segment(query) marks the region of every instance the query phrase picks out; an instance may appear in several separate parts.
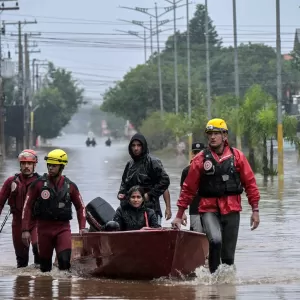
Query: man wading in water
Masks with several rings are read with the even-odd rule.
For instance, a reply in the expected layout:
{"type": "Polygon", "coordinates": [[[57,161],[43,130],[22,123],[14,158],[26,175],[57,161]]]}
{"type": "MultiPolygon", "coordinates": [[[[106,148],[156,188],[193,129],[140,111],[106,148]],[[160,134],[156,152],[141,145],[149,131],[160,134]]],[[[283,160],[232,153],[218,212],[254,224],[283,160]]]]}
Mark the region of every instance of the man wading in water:
{"type": "Polygon", "coordinates": [[[241,196],[244,187],[248,198],[248,201],[252,208],[251,223],[251,230],[256,229],[259,225],[259,211],[258,207],[260,196],[254,174],[245,156],[240,150],[230,147],[227,140],[228,134],[228,129],[224,120],[220,119],[213,119],[208,122],[205,130],[208,140],[209,148],[204,150],[195,157],[191,163],[189,171],[182,188],[181,194],[177,203],[178,209],[176,217],[171,224],[175,227],[180,228],[184,211],[192,202],[197,192],[201,198],[199,209],[204,230],[209,241],[209,268],[211,273],[215,273],[221,263],[233,266],[240,222],[241,200],[241,196]]]}

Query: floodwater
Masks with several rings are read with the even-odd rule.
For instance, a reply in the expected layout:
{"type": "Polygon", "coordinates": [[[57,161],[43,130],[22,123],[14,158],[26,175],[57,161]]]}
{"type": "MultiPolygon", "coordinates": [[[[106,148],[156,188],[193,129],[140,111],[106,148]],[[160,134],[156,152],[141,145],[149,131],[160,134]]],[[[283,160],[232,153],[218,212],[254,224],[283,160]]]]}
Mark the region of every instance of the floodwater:
{"type": "MultiPolygon", "coordinates": [[[[285,184],[282,200],[278,200],[277,179],[264,185],[261,176],[257,176],[262,198],[260,206],[261,223],[259,228],[255,231],[250,231],[250,209],[245,196],[243,200],[243,210],[238,244],[236,254],[236,269],[222,266],[215,276],[211,276],[204,267],[196,270],[197,278],[191,281],[175,281],[160,279],[148,282],[121,281],[87,278],[81,278],[73,269],[71,274],[66,274],[55,269],[49,274],[43,274],[31,266],[21,270],[15,268],[15,258],[11,238],[11,217],[0,235],[0,299],[190,299],[273,299],[300,299],[300,256],[299,203],[298,198],[300,186],[300,178],[296,153],[288,150],[285,154],[285,184]]],[[[110,202],[115,209],[118,204],[116,196],[124,166],[128,157],[126,142],[113,143],[111,148],[104,147],[104,139],[99,139],[97,148],[87,148],[84,143],[86,137],[78,135],[68,135],[52,141],[53,147],[61,147],[69,153],[69,164],[64,171],[78,186],[86,203],[99,196],[110,202]]],[[[176,202],[179,191],[179,181],[182,168],[186,165],[188,161],[179,161],[174,158],[161,158],[171,178],[172,213],[176,214],[176,202]]],[[[7,160],[1,169],[0,178],[1,183],[9,176],[18,171],[18,164],[16,160],[7,160]]],[[[46,168],[43,158],[50,148],[38,151],[40,161],[36,170],[40,173],[46,172],[46,168]]],[[[78,232],[77,218],[72,221],[72,232],[78,232]]],[[[0,219],[1,224],[8,209],[6,206],[0,219]]],[[[164,221],[164,226],[170,226],[170,221],[164,221]]]]}

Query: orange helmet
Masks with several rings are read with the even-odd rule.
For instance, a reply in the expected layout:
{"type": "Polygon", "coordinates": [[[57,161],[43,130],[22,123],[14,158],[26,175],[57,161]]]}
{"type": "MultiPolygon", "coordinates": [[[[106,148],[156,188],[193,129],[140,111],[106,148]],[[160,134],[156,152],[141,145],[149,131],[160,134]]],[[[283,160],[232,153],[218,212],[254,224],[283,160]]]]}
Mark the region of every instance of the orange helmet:
{"type": "Polygon", "coordinates": [[[35,151],[30,149],[26,149],[24,150],[19,154],[18,158],[19,162],[30,162],[37,163],[38,161],[37,155],[35,151]]]}

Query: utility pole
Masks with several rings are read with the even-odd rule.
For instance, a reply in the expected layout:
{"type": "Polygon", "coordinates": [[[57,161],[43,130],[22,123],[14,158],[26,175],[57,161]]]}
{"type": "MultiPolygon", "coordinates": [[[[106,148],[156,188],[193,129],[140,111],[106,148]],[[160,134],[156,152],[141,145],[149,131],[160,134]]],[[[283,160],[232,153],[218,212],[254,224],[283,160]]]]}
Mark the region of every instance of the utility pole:
{"type": "MultiPolygon", "coordinates": [[[[151,56],[153,55],[153,36],[154,36],[158,33],[156,32],[158,31],[153,31],[152,21],[152,17],[150,17],[150,27],[146,26],[145,23],[146,22],[134,20],[130,21],[122,19],[118,19],[119,21],[123,21],[124,22],[129,23],[143,27],[144,31],[144,35],[146,35],[145,30],[148,30],[150,33],[148,37],[147,38],[143,37],[141,37],[138,32],[131,31],[115,30],[117,31],[125,33],[136,36],[137,33],[139,35],[138,37],[145,40],[146,39],[150,38],[150,42],[151,56]]],[[[158,32],[160,33],[168,30],[170,29],[165,29],[167,30],[159,30],[158,32]]],[[[162,25],[166,24],[165,22],[164,24],[160,24],[162,25]]],[[[145,42],[144,46],[146,44],[145,42]]],[[[146,59],[145,60],[146,62],[146,59]]]]}
{"type": "MultiPolygon", "coordinates": [[[[21,106],[22,108],[26,107],[25,98],[25,90],[26,92],[24,81],[24,69],[23,64],[24,66],[23,57],[22,32],[22,25],[37,24],[37,21],[26,21],[26,20],[22,22],[21,21],[17,22],[5,22],[5,25],[17,25],[18,27],[18,58],[19,56],[18,63],[18,92],[19,94],[17,100],[17,105],[21,106]]],[[[25,145],[24,144],[24,134],[25,134],[26,137],[26,113],[25,115],[26,110],[26,108],[23,112],[24,118],[24,123],[25,131],[24,133],[22,137],[17,137],[16,140],[16,147],[17,153],[21,152],[25,145]]]]}
{"type": "MultiPolygon", "coordinates": [[[[25,111],[24,110],[25,118],[25,144],[26,148],[30,148],[30,99],[33,95],[31,91],[30,74],[30,62],[29,53],[33,53],[40,52],[38,49],[38,51],[32,50],[31,51],[27,48],[29,48],[28,41],[28,33],[24,34],[24,38],[25,66],[25,103],[24,107],[25,111]]],[[[38,47],[36,46],[38,45],[34,44],[30,47],[38,47]]]]}
{"type": "Polygon", "coordinates": [[[283,138],[282,115],[282,68],[281,45],[281,40],[280,7],[280,0],[276,0],[276,35],[277,69],[277,130],[278,152],[278,176],[280,191],[283,187],[284,177],[284,164],[283,159],[284,161],[283,146],[283,138]]]}
{"type": "Polygon", "coordinates": [[[35,89],[35,63],[37,59],[34,58],[32,61],[32,96],[34,95],[35,89]]]}
{"type": "MultiPolygon", "coordinates": [[[[4,80],[2,68],[2,34],[5,34],[5,25],[3,24],[1,29],[0,36],[0,142],[1,160],[5,159],[6,154],[5,135],[5,129],[4,131],[5,123],[5,108],[4,103],[5,99],[4,90],[4,80]]],[[[3,0],[1,1],[2,5],[0,7],[0,24],[1,22],[1,15],[3,11],[12,10],[19,10],[19,6],[17,1],[14,6],[6,6],[5,3],[8,2],[16,2],[12,0],[3,0]]]]}
{"type": "Polygon", "coordinates": [[[150,15],[150,43],[151,53],[151,57],[153,54],[153,27],[152,22],[152,18],[150,15]]]}
{"type": "Polygon", "coordinates": [[[159,88],[160,108],[161,115],[162,117],[164,112],[163,99],[162,76],[161,71],[161,59],[160,55],[159,34],[159,26],[161,26],[171,21],[169,20],[159,21],[159,18],[165,14],[173,10],[173,6],[169,7],[165,7],[163,12],[160,14],[158,14],[158,10],[157,3],[155,3],[155,14],[152,14],[148,12],[149,8],[145,8],[137,7],[133,8],[121,6],[119,7],[125,9],[134,10],[148,15],[151,17],[155,18],[156,22],[157,49],[158,55],[157,54],[158,64],[158,72],[159,88]]]}
{"type": "Polygon", "coordinates": [[[210,70],[210,57],[209,32],[209,28],[208,9],[208,2],[209,1],[205,0],[205,12],[206,10],[205,19],[205,29],[206,35],[205,33],[206,39],[206,72],[207,92],[207,113],[208,119],[211,119],[212,118],[211,111],[211,89],[210,70]]]}
{"type": "Polygon", "coordinates": [[[36,91],[39,91],[40,87],[39,82],[40,82],[39,67],[40,66],[47,66],[50,64],[46,63],[37,63],[35,64],[36,68],[36,72],[35,70],[36,74],[35,76],[36,78],[36,91]]]}
{"type": "MultiPolygon", "coordinates": [[[[237,35],[237,24],[236,5],[236,0],[233,0],[233,23],[234,43],[234,58],[235,78],[235,94],[237,103],[236,104],[237,108],[239,108],[240,94],[239,72],[238,54],[237,35]]],[[[241,150],[242,149],[241,138],[239,130],[239,124],[238,122],[237,127],[236,142],[237,148],[241,150]]]]}
{"type": "Polygon", "coordinates": [[[178,73],[177,50],[177,34],[176,15],[176,10],[178,7],[185,6],[183,5],[178,6],[179,3],[183,1],[184,0],[165,0],[168,2],[172,4],[173,4],[174,22],[174,69],[175,87],[175,113],[178,114],[179,101],[178,96],[178,73]]]}
{"type": "MultiPolygon", "coordinates": [[[[190,33],[189,14],[189,0],[186,0],[186,4],[187,24],[187,57],[188,83],[188,115],[190,122],[191,120],[191,75],[190,56],[190,33]]],[[[192,135],[192,131],[189,135],[189,140],[188,138],[189,145],[189,149],[191,149],[192,145],[193,136],[192,135]]],[[[191,160],[191,151],[189,151],[189,160],[191,160]]]]}
{"type": "MultiPolygon", "coordinates": [[[[155,33],[157,32],[153,31],[152,21],[152,17],[150,17],[150,27],[146,26],[145,23],[146,22],[133,20],[131,21],[120,19],[117,20],[122,21],[128,23],[129,23],[143,27],[144,30],[148,30],[150,32],[149,35],[150,39],[150,43],[151,55],[153,55],[153,36],[157,34],[155,33]]],[[[125,31],[119,30],[115,30],[118,31],[123,32],[125,31]]]]}
{"type": "Polygon", "coordinates": [[[146,35],[146,30],[144,27],[144,33],[142,37],[139,33],[139,32],[134,31],[130,31],[116,30],[116,31],[125,33],[129,35],[135,36],[143,40],[144,42],[144,59],[146,64],[147,60],[147,41],[146,41],[148,37],[146,35]]]}
{"type": "Polygon", "coordinates": [[[30,143],[29,139],[30,131],[30,125],[29,106],[29,100],[30,80],[30,74],[29,59],[28,40],[28,36],[26,33],[24,36],[24,40],[25,60],[25,107],[24,115],[25,113],[25,146],[27,149],[30,148],[30,143]]]}
{"type": "Polygon", "coordinates": [[[46,64],[47,61],[45,60],[41,60],[34,58],[32,61],[32,100],[30,104],[30,146],[34,146],[35,145],[34,140],[35,140],[34,127],[34,115],[35,111],[39,108],[39,105],[36,105],[34,102],[35,82],[37,82],[37,87],[36,89],[38,92],[39,86],[38,82],[39,78],[39,65],[43,66],[48,65],[48,63],[46,64]]]}
{"type": "Polygon", "coordinates": [[[188,114],[190,120],[191,118],[191,74],[190,55],[190,34],[189,15],[189,0],[186,0],[186,4],[187,22],[187,58],[188,82],[188,114]]]}
{"type": "Polygon", "coordinates": [[[162,82],[161,65],[160,49],[159,40],[159,36],[158,25],[159,27],[158,18],[158,11],[157,4],[155,1],[155,16],[156,20],[157,36],[156,34],[157,39],[157,43],[158,59],[158,70],[159,86],[160,104],[161,115],[162,117],[164,112],[163,101],[163,91],[162,82]]]}
{"type": "Polygon", "coordinates": [[[39,64],[36,64],[36,90],[38,93],[39,89],[39,64]]]}

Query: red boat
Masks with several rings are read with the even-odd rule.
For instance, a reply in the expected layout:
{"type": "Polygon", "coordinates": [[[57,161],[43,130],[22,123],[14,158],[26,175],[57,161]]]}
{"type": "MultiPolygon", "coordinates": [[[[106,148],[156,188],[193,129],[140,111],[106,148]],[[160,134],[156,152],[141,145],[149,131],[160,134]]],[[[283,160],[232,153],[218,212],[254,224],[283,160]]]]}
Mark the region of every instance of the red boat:
{"type": "Polygon", "coordinates": [[[89,274],[96,276],[111,278],[128,279],[151,279],[169,276],[174,277],[180,277],[191,274],[196,268],[205,265],[205,258],[208,252],[208,242],[205,234],[185,230],[161,229],[162,230],[140,231],[112,232],[91,232],[83,235],[73,234],[72,239],[72,264],[83,273],[89,274]]]}

